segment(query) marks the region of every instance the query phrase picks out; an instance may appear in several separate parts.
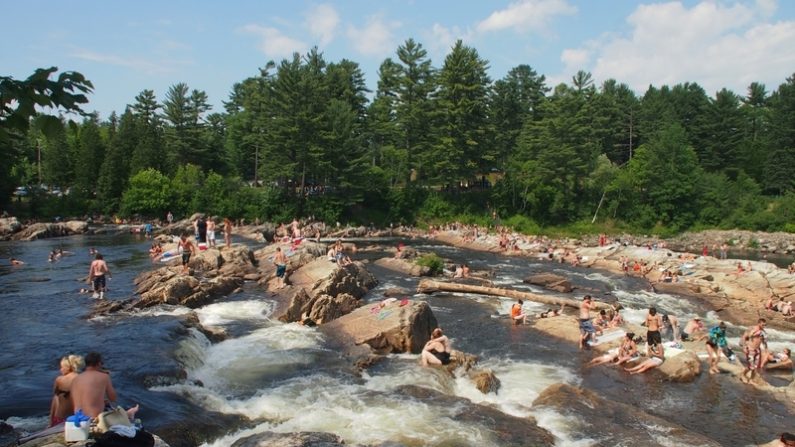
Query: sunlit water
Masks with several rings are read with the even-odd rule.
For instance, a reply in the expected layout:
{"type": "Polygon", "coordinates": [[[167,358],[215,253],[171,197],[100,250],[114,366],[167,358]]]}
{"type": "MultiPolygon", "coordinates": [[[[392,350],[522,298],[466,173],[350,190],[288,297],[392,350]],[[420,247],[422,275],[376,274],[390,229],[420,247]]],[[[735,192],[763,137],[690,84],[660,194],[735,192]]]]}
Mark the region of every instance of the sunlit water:
{"type": "MultiPolygon", "coordinates": [[[[52,381],[57,373],[57,359],[68,352],[102,351],[123,404],[140,403],[146,425],[152,432],[201,412],[242,415],[253,422],[247,426],[230,428],[225,435],[207,441],[208,446],[228,446],[236,439],[260,432],[327,431],[340,435],[350,444],[401,443],[405,445],[499,445],[488,424],[460,423],[452,417],[456,409],[442,402],[415,399],[400,392],[403,385],[419,385],[518,417],[533,417],[555,436],[557,446],[599,445],[599,440],[573,430],[578,415],[533,408],[532,402],[549,384],[562,383],[585,386],[617,401],[628,403],[727,445],[745,445],[768,440],[787,426],[791,416],[782,405],[725,377],[702,376],[692,384],[669,384],[652,374],[631,377],[614,368],[583,368],[591,354],[578,352],[575,346],[553,341],[527,327],[512,326],[507,318],[512,300],[463,294],[414,295],[414,299],[427,300],[456,348],[480,356],[480,366],[492,369],[503,384],[498,394],[481,394],[467,377],[449,377],[434,370],[419,368],[417,355],[392,355],[359,376],[327,343],[319,331],[294,324],[284,324],[274,319],[272,303],[251,284],[243,292],[196,310],[202,325],[224,329],[230,338],[214,344],[195,328],[186,330],[180,322],[191,311],[178,306],[163,306],[136,313],[86,320],[93,299],[77,292],[88,269],[90,245],[100,248],[114,274],[109,299],[122,299],[132,294],[132,279],[140,272],[153,268],[146,254],[148,243],[128,235],[74,237],[22,243],[0,243],[0,258],[18,257],[28,264],[13,268],[0,262],[0,308],[2,323],[0,362],[0,418],[31,432],[45,425],[52,381]],[[47,252],[57,246],[76,253],[56,263],[47,263],[47,252]],[[187,371],[187,379],[173,379],[179,370],[187,371]]],[[[421,241],[416,248],[434,252],[455,262],[468,262],[474,271],[493,271],[495,285],[549,293],[520,281],[532,272],[553,272],[568,276],[577,287],[606,300],[616,300],[626,306],[625,317],[636,324],[642,321],[650,304],[683,320],[698,314],[715,324],[718,316],[705,313],[696,301],[677,296],[650,292],[646,281],[588,269],[473,252],[421,241]]],[[[381,283],[365,300],[377,300],[387,287],[416,288],[416,278],[405,278],[369,264],[381,283]]],[[[792,334],[770,330],[771,347],[777,349],[795,342],[792,334]]],[[[545,311],[543,304],[525,303],[527,313],[545,311]]],[[[730,328],[730,340],[736,340],[742,328],[730,328]]]]}

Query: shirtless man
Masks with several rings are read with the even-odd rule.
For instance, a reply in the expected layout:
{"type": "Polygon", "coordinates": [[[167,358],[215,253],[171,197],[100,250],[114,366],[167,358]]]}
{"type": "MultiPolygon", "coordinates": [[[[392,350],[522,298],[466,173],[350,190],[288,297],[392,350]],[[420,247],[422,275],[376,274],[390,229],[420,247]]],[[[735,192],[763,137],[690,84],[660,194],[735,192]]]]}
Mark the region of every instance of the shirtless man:
{"type": "Polygon", "coordinates": [[[88,282],[93,284],[93,298],[97,298],[104,299],[104,292],[106,288],[106,273],[109,277],[113,277],[108,267],[101,254],[96,254],[95,259],[91,264],[89,271],[88,282]]]}
{"type": "Polygon", "coordinates": [[[522,308],[523,302],[520,298],[517,302],[512,305],[511,310],[511,318],[515,324],[526,324],[527,315],[524,313],[522,308]]]}
{"type": "Polygon", "coordinates": [[[180,238],[178,245],[178,249],[181,248],[182,250],[182,258],[183,274],[187,274],[189,271],[188,265],[191,257],[194,251],[194,245],[187,237],[184,233],[180,238]]]}
{"type": "Polygon", "coordinates": [[[746,357],[746,366],[740,378],[743,383],[749,383],[757,376],[762,364],[762,352],[761,347],[763,338],[760,334],[755,332],[745,342],[744,350],[746,357]]]}
{"type": "Polygon", "coordinates": [[[215,222],[212,217],[207,220],[207,236],[209,247],[215,247],[216,245],[215,230],[216,226],[215,222]]]}
{"type": "Polygon", "coordinates": [[[670,337],[670,341],[680,341],[680,335],[678,318],[673,315],[664,314],[662,317],[663,326],[661,331],[665,333],[666,338],[670,337]]]}
{"type": "Polygon", "coordinates": [[[701,317],[696,316],[688,322],[681,333],[681,337],[682,341],[698,341],[702,340],[707,337],[704,331],[704,325],[700,318],[701,317]]]}
{"type": "Polygon", "coordinates": [[[592,299],[590,295],[585,295],[579,309],[579,323],[580,335],[579,348],[582,349],[587,346],[588,339],[595,340],[595,334],[596,330],[591,322],[590,311],[592,304],[592,299]]]}
{"type": "Polygon", "coordinates": [[[285,281],[285,277],[287,265],[288,260],[286,255],[282,252],[281,247],[277,247],[275,256],[273,261],[276,267],[276,276],[278,280],[278,288],[280,289],[286,287],[285,281]]]}
{"type": "Polygon", "coordinates": [[[650,346],[654,344],[662,345],[662,339],[660,331],[663,325],[662,319],[660,315],[658,315],[655,307],[651,307],[648,313],[644,324],[647,328],[647,341],[650,346]]]}
{"type": "MultiPolygon", "coordinates": [[[[73,400],[75,410],[80,410],[89,417],[96,418],[104,411],[106,402],[113,405],[117,399],[117,395],[112,383],[109,372],[103,368],[101,353],[91,352],[85,356],[85,370],[72,381],[70,394],[73,400]]],[[[140,406],[136,406],[127,410],[128,417],[132,420],[140,406]]]]}

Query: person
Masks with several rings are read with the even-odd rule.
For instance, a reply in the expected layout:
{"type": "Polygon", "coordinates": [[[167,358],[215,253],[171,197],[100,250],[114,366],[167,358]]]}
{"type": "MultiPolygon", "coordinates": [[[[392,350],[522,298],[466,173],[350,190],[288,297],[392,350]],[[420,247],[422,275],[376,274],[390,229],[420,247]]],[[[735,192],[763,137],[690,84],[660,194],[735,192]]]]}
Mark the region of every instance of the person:
{"type": "Polygon", "coordinates": [[[150,248],[149,253],[151,259],[155,260],[160,257],[163,253],[162,247],[160,243],[156,241],[153,241],[150,248]]]}
{"type": "Polygon", "coordinates": [[[746,364],[740,378],[741,382],[746,383],[750,383],[757,375],[762,363],[762,352],[761,348],[763,337],[757,332],[753,332],[748,339],[746,339],[744,347],[744,352],[746,359],[746,364]]]}
{"type": "Polygon", "coordinates": [[[24,265],[24,262],[18,259],[12,257],[11,259],[10,257],[10,263],[13,267],[14,266],[24,265]]]}
{"type": "Polygon", "coordinates": [[[97,254],[91,264],[89,270],[88,282],[93,284],[93,288],[94,292],[92,296],[94,298],[104,299],[104,293],[106,289],[106,273],[108,277],[113,277],[108,267],[101,254],[97,254]]]}
{"type": "Polygon", "coordinates": [[[436,365],[446,365],[450,363],[450,359],[451,345],[449,340],[443,333],[442,329],[437,327],[431,334],[431,338],[425,345],[421,354],[421,361],[423,366],[436,365]]]}
{"type": "Polygon", "coordinates": [[[50,409],[49,424],[50,427],[57,425],[65,421],[66,418],[74,414],[75,410],[73,399],[71,395],[72,383],[81,371],[84,366],[84,361],[82,357],[77,355],[68,355],[60,359],[60,374],[55,380],[53,386],[53,397],[50,409]]]}
{"type": "Polygon", "coordinates": [[[188,239],[186,234],[182,234],[179,241],[178,245],[178,249],[182,249],[182,260],[183,274],[187,274],[189,270],[188,264],[192,255],[194,251],[194,246],[192,242],[188,239]]]}
{"type": "Polygon", "coordinates": [[[527,315],[523,311],[522,307],[524,302],[520,299],[518,299],[517,302],[512,305],[511,310],[511,318],[513,322],[517,325],[521,323],[526,325],[527,315]]]}
{"type": "Polygon", "coordinates": [[[630,360],[637,355],[637,345],[634,340],[635,336],[634,332],[625,333],[625,337],[620,346],[618,352],[618,356],[615,362],[619,365],[623,364],[630,360]]]}
{"type": "Polygon", "coordinates": [[[470,276],[470,269],[468,265],[467,264],[463,264],[462,267],[462,272],[463,278],[469,278],[470,276]]]}
{"type": "Polygon", "coordinates": [[[453,278],[463,278],[463,265],[457,265],[455,271],[453,278]]]}
{"type": "Polygon", "coordinates": [[[231,239],[233,228],[233,223],[228,217],[224,219],[224,235],[226,248],[231,248],[231,239]]]}
{"type": "Polygon", "coordinates": [[[145,237],[148,239],[153,237],[153,226],[151,222],[147,222],[145,225],[145,237]]]}
{"type": "Polygon", "coordinates": [[[591,360],[585,367],[591,367],[603,364],[608,363],[616,362],[619,356],[619,351],[616,349],[612,349],[604,354],[596,357],[591,360]]]}
{"type": "Polygon", "coordinates": [[[759,445],[759,447],[795,447],[795,434],[785,432],[771,442],[759,445]]]}
{"type": "Polygon", "coordinates": [[[647,328],[647,335],[646,339],[649,344],[662,344],[662,339],[660,330],[663,325],[661,316],[657,314],[657,311],[655,307],[650,307],[644,324],[647,328]]]}
{"type": "Polygon", "coordinates": [[[682,341],[699,341],[707,337],[704,333],[704,327],[703,323],[700,318],[701,317],[696,316],[688,322],[681,333],[681,337],[682,341]]]}
{"type": "Polygon", "coordinates": [[[666,338],[670,338],[670,341],[680,341],[679,327],[679,323],[677,317],[673,315],[664,314],[662,317],[662,321],[663,325],[662,328],[661,333],[664,333],[666,338]]]}
{"type": "Polygon", "coordinates": [[[197,243],[207,243],[207,223],[203,215],[199,215],[196,222],[197,238],[197,243]]]}
{"type": "Polygon", "coordinates": [[[726,339],[726,323],[721,321],[719,325],[710,329],[706,343],[706,347],[708,355],[708,362],[710,366],[709,371],[710,374],[716,374],[720,372],[717,366],[719,359],[721,349],[728,346],[728,343],[726,339]]]}
{"type": "Polygon", "coordinates": [[[209,247],[216,247],[215,236],[215,231],[216,225],[212,217],[207,220],[207,238],[209,247]]]}
{"type": "Polygon", "coordinates": [[[335,246],[331,246],[328,251],[327,254],[327,259],[328,261],[336,263],[337,261],[337,252],[335,246]]]}
{"type": "MultiPolygon", "coordinates": [[[[112,406],[117,401],[117,394],[111,381],[110,372],[104,369],[101,354],[94,352],[90,352],[85,357],[85,370],[73,379],[70,393],[73,399],[75,410],[82,410],[83,414],[96,419],[104,410],[106,399],[112,406]]],[[[137,404],[136,406],[127,410],[128,417],[132,421],[139,408],[137,404]]]]}
{"type": "Polygon", "coordinates": [[[560,309],[549,309],[546,311],[542,312],[537,316],[540,318],[548,318],[560,315],[562,314],[564,310],[565,304],[561,304],[561,305],[560,309]]]}
{"type": "Polygon", "coordinates": [[[793,362],[791,356],[791,351],[789,348],[785,348],[782,352],[776,353],[767,352],[764,354],[760,370],[782,369],[793,370],[793,362]]]}
{"type": "Polygon", "coordinates": [[[761,346],[767,351],[767,334],[765,330],[766,324],[766,318],[759,318],[757,324],[751,328],[746,331],[743,335],[742,341],[748,341],[753,335],[758,335],[761,339],[761,346]]]}
{"type": "Polygon", "coordinates": [[[633,367],[624,369],[631,374],[639,374],[660,366],[664,361],[664,351],[662,343],[653,343],[649,342],[648,353],[648,358],[639,364],[633,367]]]}
{"type": "Polygon", "coordinates": [[[604,330],[604,329],[608,328],[610,321],[607,315],[606,310],[602,309],[597,316],[593,323],[596,328],[604,330]]]}
{"type": "Polygon", "coordinates": [[[281,247],[277,247],[275,256],[273,261],[276,267],[276,276],[278,280],[278,288],[280,289],[286,287],[285,281],[285,277],[287,265],[288,260],[286,255],[282,252],[281,247]]]}
{"type": "Polygon", "coordinates": [[[395,258],[399,259],[403,257],[403,250],[404,244],[401,242],[399,242],[396,247],[396,249],[395,258]]]}
{"type": "Polygon", "coordinates": [[[622,316],[621,317],[620,309],[614,309],[614,314],[611,320],[610,319],[609,327],[613,328],[622,326],[624,324],[624,320],[622,316]]]}
{"type": "Polygon", "coordinates": [[[585,295],[579,308],[579,327],[580,331],[579,348],[582,349],[587,346],[588,339],[595,340],[595,336],[596,330],[591,322],[590,311],[592,304],[592,297],[589,295],[585,295]]]}
{"type": "Polygon", "coordinates": [[[171,225],[173,222],[174,217],[171,211],[170,210],[167,214],[166,219],[169,225],[171,225]]]}

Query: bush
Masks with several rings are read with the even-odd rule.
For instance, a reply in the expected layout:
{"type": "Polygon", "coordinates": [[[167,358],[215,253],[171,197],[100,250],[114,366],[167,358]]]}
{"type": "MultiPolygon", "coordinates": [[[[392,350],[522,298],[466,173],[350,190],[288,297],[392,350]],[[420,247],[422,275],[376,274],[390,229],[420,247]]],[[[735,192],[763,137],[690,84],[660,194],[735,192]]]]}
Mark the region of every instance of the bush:
{"type": "Polygon", "coordinates": [[[120,214],[126,217],[138,214],[145,216],[161,216],[165,214],[170,204],[171,194],[170,187],[171,183],[170,180],[158,171],[150,168],[139,172],[130,178],[130,187],[123,193],[120,214]]]}
{"type": "Polygon", "coordinates": [[[541,231],[540,226],[532,219],[523,215],[514,215],[505,220],[501,223],[505,226],[513,228],[514,230],[527,235],[538,235],[541,231]]]}
{"type": "Polygon", "coordinates": [[[420,257],[415,261],[417,265],[428,267],[430,275],[437,275],[442,273],[444,268],[444,260],[434,253],[429,253],[420,257]]]}

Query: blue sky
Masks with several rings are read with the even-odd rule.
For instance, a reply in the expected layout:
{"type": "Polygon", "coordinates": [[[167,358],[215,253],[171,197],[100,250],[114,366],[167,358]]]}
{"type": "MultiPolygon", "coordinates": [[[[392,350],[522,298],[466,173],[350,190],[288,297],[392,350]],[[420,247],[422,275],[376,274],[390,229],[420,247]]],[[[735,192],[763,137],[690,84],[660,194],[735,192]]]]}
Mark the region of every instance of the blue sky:
{"type": "Polygon", "coordinates": [[[424,45],[436,67],[440,67],[451,45],[460,37],[490,63],[491,79],[501,79],[515,65],[528,64],[548,78],[549,85],[568,81],[579,68],[592,72],[597,83],[613,77],[642,93],[649,86],[691,81],[700,83],[710,94],[725,86],[743,95],[749,82],[760,81],[772,90],[795,72],[795,1],[758,0],[665,2],[616,0],[593,1],[557,0],[476,1],[459,0],[311,1],[270,2],[264,1],[170,1],[32,0],[17,2],[4,0],[0,42],[0,74],[22,79],[41,66],[80,71],[96,85],[87,109],[99,111],[104,119],[113,110],[120,112],[144,89],[153,89],[161,101],[170,85],[180,82],[207,92],[215,110],[220,112],[233,84],[255,74],[269,60],[278,60],[317,45],[329,62],[346,58],[360,63],[370,88],[376,87],[378,66],[387,57],[393,57],[397,46],[411,36],[424,45]]]}

